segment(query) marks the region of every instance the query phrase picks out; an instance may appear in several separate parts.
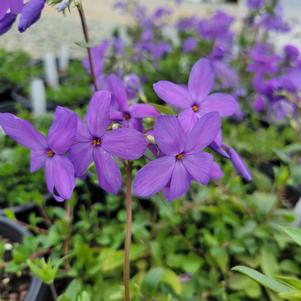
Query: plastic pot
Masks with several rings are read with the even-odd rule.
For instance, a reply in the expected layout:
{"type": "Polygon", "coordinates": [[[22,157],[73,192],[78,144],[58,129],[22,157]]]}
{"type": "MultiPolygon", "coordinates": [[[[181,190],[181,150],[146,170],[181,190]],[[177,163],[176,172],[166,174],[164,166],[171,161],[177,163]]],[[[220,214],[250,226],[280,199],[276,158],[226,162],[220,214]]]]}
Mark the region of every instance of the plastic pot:
{"type": "MultiPolygon", "coordinates": [[[[5,238],[11,241],[16,243],[21,242],[24,237],[30,235],[30,234],[27,230],[16,223],[6,218],[0,216],[0,235],[5,238]]],[[[48,286],[44,285],[37,277],[32,277],[28,292],[24,300],[25,301],[50,301],[49,297],[50,295],[48,286]]]]}

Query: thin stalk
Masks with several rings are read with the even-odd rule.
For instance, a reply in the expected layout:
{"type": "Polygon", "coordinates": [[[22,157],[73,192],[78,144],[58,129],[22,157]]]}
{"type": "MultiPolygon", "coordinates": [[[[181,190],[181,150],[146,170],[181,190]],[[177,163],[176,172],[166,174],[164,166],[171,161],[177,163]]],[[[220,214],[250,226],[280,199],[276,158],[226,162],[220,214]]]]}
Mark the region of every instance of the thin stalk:
{"type": "Polygon", "coordinates": [[[54,284],[53,282],[51,285],[50,283],[50,288],[53,300],[53,301],[57,301],[58,297],[54,284]]]}
{"type": "Polygon", "coordinates": [[[125,301],[129,301],[131,300],[130,295],[130,250],[131,244],[132,222],[132,193],[131,189],[132,183],[132,166],[130,162],[129,161],[126,165],[126,218],[127,216],[126,223],[126,234],[124,248],[125,257],[124,258],[124,279],[125,297],[125,301]]]}
{"type": "MultiPolygon", "coordinates": [[[[87,44],[90,42],[88,28],[85,15],[82,4],[80,1],[77,5],[77,7],[81,21],[83,33],[86,44],[87,44]]],[[[97,82],[95,74],[94,66],[93,65],[91,49],[90,49],[89,45],[87,45],[88,60],[89,62],[90,70],[92,78],[94,89],[96,91],[98,91],[97,82]]]]}

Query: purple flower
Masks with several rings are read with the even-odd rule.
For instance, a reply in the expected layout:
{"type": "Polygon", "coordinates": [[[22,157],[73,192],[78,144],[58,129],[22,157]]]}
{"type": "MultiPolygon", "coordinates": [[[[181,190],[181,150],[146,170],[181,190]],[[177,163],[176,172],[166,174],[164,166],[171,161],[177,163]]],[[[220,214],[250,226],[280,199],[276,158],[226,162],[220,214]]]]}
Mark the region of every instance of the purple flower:
{"type": "MultiPolygon", "coordinates": [[[[92,60],[95,75],[97,78],[101,76],[102,74],[103,68],[104,66],[105,54],[110,44],[108,40],[103,40],[98,46],[91,48],[92,60]]],[[[83,64],[86,70],[90,73],[90,67],[88,57],[87,57],[83,60],[83,64]]]]}
{"type": "Polygon", "coordinates": [[[208,59],[202,58],[194,64],[190,73],[188,84],[188,87],[184,87],[180,85],[167,81],[160,81],[154,84],[154,89],[157,95],[168,104],[175,106],[183,110],[180,114],[179,117],[184,124],[187,131],[189,131],[200,117],[209,112],[218,112],[222,116],[229,116],[235,113],[238,109],[238,105],[235,99],[230,95],[222,93],[215,93],[208,95],[212,89],[214,84],[214,74],[211,63],[208,59]]]}
{"type": "Polygon", "coordinates": [[[249,8],[254,10],[258,10],[259,9],[263,6],[264,2],[264,0],[247,0],[246,3],[248,7],[249,8]]]}
{"type": "Polygon", "coordinates": [[[293,63],[297,62],[298,59],[300,55],[298,48],[292,45],[286,45],[284,48],[285,58],[289,63],[293,63]]]}
{"type": "Polygon", "coordinates": [[[124,77],[124,82],[126,87],[127,95],[129,99],[136,99],[139,93],[142,89],[142,85],[139,76],[133,73],[129,74],[124,77]]]}
{"type": "Polygon", "coordinates": [[[162,154],[162,156],[149,163],[139,170],[134,181],[134,193],[140,197],[149,197],[158,192],[164,190],[165,197],[170,201],[177,198],[186,193],[190,186],[192,179],[203,185],[207,185],[210,179],[213,162],[213,158],[211,154],[201,151],[214,140],[220,129],[221,123],[220,116],[216,113],[208,113],[199,120],[188,135],[186,135],[179,120],[174,116],[164,116],[158,117],[154,130],[155,140],[162,154]]]}
{"type": "Polygon", "coordinates": [[[195,16],[191,16],[193,17],[189,17],[181,18],[176,24],[177,29],[181,32],[185,32],[195,30],[197,25],[197,20],[195,16]]]}
{"type": "Polygon", "coordinates": [[[45,5],[45,0],[30,0],[30,1],[26,3],[21,12],[21,14],[18,28],[20,32],[24,32],[25,31],[32,25],[39,20],[40,17],[43,9],[45,5]]]}
{"type": "Polygon", "coordinates": [[[137,104],[129,105],[127,96],[126,89],[122,80],[112,73],[108,78],[108,87],[112,94],[112,99],[115,103],[115,107],[112,107],[110,113],[111,119],[117,121],[121,121],[123,125],[127,127],[134,128],[141,131],[142,130],[141,119],[147,117],[156,117],[160,115],[155,109],[154,107],[148,104],[137,104]]]}
{"type": "Polygon", "coordinates": [[[96,170],[100,186],[107,191],[115,194],[120,190],[122,182],[122,178],[120,170],[113,156],[126,160],[132,160],[137,159],[143,155],[147,145],[144,135],[134,129],[124,128],[108,131],[107,129],[111,122],[110,117],[111,94],[107,91],[100,91],[95,93],[89,105],[85,123],[78,119],[78,126],[76,140],[72,146],[70,152],[70,158],[74,165],[76,176],[84,176],[90,164],[94,161],[96,166],[96,170]]]}
{"type": "Polygon", "coordinates": [[[184,52],[188,53],[194,51],[197,46],[197,40],[195,38],[191,37],[190,37],[186,39],[183,44],[183,52],[184,52]]]}
{"type": "Polygon", "coordinates": [[[61,2],[56,5],[56,8],[58,12],[62,12],[67,8],[70,6],[70,0],[62,0],[61,2]]]}
{"type": "Polygon", "coordinates": [[[4,16],[0,21],[0,35],[2,35],[8,31],[14,23],[16,19],[16,15],[12,13],[8,13],[4,15],[4,16]]]}
{"type": "Polygon", "coordinates": [[[210,40],[220,39],[225,40],[231,40],[233,35],[230,31],[230,27],[234,20],[234,18],[226,13],[222,11],[217,11],[211,18],[202,20],[200,21],[198,26],[199,28],[199,33],[202,38],[210,40]]]}
{"type": "Polygon", "coordinates": [[[31,150],[31,158],[30,171],[35,172],[44,166],[45,172],[45,177],[48,190],[54,197],[58,201],[62,201],[71,198],[75,183],[74,168],[69,158],[65,155],[69,150],[75,139],[77,124],[77,118],[75,114],[69,110],[58,106],[56,110],[54,120],[49,130],[47,139],[41,134],[27,121],[19,118],[9,113],[4,113],[0,114],[0,124],[6,134],[11,137],[14,141],[31,150]]]}
{"type": "Polygon", "coordinates": [[[252,176],[244,162],[240,156],[233,148],[230,148],[227,150],[233,165],[238,173],[247,181],[251,181],[252,180],[252,176]]]}
{"type": "Polygon", "coordinates": [[[273,53],[273,50],[271,45],[267,44],[258,44],[253,47],[250,54],[250,57],[252,61],[247,67],[247,71],[252,72],[272,74],[276,72],[278,69],[278,65],[280,61],[280,57],[277,55],[273,53]]]}
{"type": "Polygon", "coordinates": [[[255,97],[253,104],[253,108],[255,112],[261,112],[265,110],[266,105],[266,101],[264,97],[265,96],[263,96],[259,94],[258,93],[255,97]]]}
{"type": "Polygon", "coordinates": [[[260,21],[260,25],[264,27],[266,30],[273,31],[284,32],[288,32],[290,29],[289,25],[283,20],[283,11],[281,5],[277,5],[273,11],[271,12],[266,11],[262,16],[260,21]]]}
{"type": "Polygon", "coordinates": [[[14,14],[15,15],[19,14],[23,7],[24,6],[23,1],[24,0],[2,0],[0,4],[0,20],[9,12],[14,14]]]}

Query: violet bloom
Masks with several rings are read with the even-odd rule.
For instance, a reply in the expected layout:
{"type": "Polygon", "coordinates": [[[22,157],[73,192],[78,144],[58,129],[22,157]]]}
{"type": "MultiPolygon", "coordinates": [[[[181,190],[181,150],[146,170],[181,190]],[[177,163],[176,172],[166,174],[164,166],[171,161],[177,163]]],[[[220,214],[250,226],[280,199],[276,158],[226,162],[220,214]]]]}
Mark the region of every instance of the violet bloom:
{"type": "Polygon", "coordinates": [[[152,105],[146,104],[138,104],[128,105],[128,99],[127,94],[125,86],[123,82],[120,78],[113,74],[108,77],[108,87],[112,94],[112,99],[114,102],[111,108],[110,115],[112,120],[118,121],[122,122],[123,126],[133,128],[142,131],[141,120],[146,117],[156,117],[160,115],[152,105]]]}
{"type": "Polygon", "coordinates": [[[0,35],[2,35],[7,32],[11,28],[14,23],[16,19],[16,15],[12,13],[8,13],[4,15],[4,16],[0,21],[0,35]]]}
{"type": "MultiPolygon", "coordinates": [[[[103,40],[98,46],[91,48],[92,61],[96,78],[100,77],[102,74],[103,69],[104,65],[105,55],[110,43],[108,40],[103,40]]],[[[88,57],[86,57],[82,62],[87,72],[90,73],[90,67],[88,57]]]]}
{"type": "Polygon", "coordinates": [[[266,11],[262,16],[260,21],[260,25],[264,27],[266,30],[271,31],[284,32],[288,32],[290,29],[289,25],[284,21],[283,16],[283,11],[281,5],[278,4],[273,10],[274,11],[270,12],[266,11]]]}
{"type": "Polygon", "coordinates": [[[189,53],[195,50],[197,46],[197,40],[195,38],[191,37],[190,37],[186,39],[185,40],[183,44],[183,47],[182,48],[183,52],[188,53],[189,53]]]}
{"type": "Polygon", "coordinates": [[[124,160],[132,160],[137,159],[143,155],[147,145],[144,135],[134,129],[124,128],[108,131],[107,129],[111,122],[110,117],[111,94],[107,91],[100,91],[95,93],[89,105],[85,123],[78,119],[78,127],[76,139],[70,150],[70,158],[74,165],[76,176],[80,177],[85,175],[90,164],[94,161],[96,166],[96,170],[100,186],[107,191],[115,194],[120,190],[122,183],[122,178],[120,170],[116,162],[112,157],[115,156],[124,160]]]}
{"type": "Polygon", "coordinates": [[[202,58],[194,64],[189,76],[188,87],[183,86],[167,81],[160,81],[154,84],[154,90],[159,97],[167,103],[183,110],[179,115],[179,117],[186,127],[187,131],[189,131],[199,118],[209,112],[218,112],[222,116],[229,116],[235,113],[238,109],[238,105],[235,99],[230,95],[223,93],[215,93],[208,95],[212,89],[214,84],[214,72],[211,64],[209,60],[205,58],[202,58]]]}
{"type": "Polygon", "coordinates": [[[264,4],[264,0],[246,0],[246,5],[247,3],[248,8],[255,10],[256,10],[260,9],[263,5],[264,4]]]}
{"type": "Polygon", "coordinates": [[[142,86],[141,81],[138,75],[133,73],[129,74],[127,74],[124,78],[124,83],[126,87],[127,95],[129,99],[135,99],[139,96],[138,95],[142,90],[142,86]]]}
{"type": "Polygon", "coordinates": [[[252,72],[272,74],[278,71],[278,65],[280,61],[280,57],[277,55],[273,53],[273,49],[271,45],[261,43],[263,44],[258,44],[253,47],[250,53],[251,63],[247,66],[247,71],[252,72]]]}
{"type": "Polygon", "coordinates": [[[2,35],[8,31],[14,23],[18,15],[22,9],[24,5],[22,0],[7,0],[5,1],[1,1],[0,6],[0,35],[2,35]]]}
{"type": "Polygon", "coordinates": [[[232,39],[233,35],[230,31],[230,27],[234,20],[234,18],[226,13],[222,11],[217,11],[211,18],[202,20],[200,21],[198,26],[199,28],[199,33],[201,37],[205,39],[212,40],[218,39],[227,40],[232,39]]]}
{"type": "Polygon", "coordinates": [[[288,62],[288,63],[292,64],[297,62],[300,55],[299,49],[296,47],[292,45],[286,45],[284,48],[285,58],[288,62]]]}
{"type": "Polygon", "coordinates": [[[174,116],[162,116],[157,119],[154,131],[155,140],[162,154],[162,156],[149,163],[139,170],[134,181],[134,193],[140,197],[149,197],[158,192],[163,190],[166,198],[170,201],[179,197],[186,193],[190,186],[192,179],[203,185],[207,185],[210,179],[213,162],[213,157],[208,153],[201,151],[214,140],[220,129],[221,123],[220,116],[216,113],[208,113],[199,120],[187,136],[178,118],[174,116]]]}
{"type": "Polygon", "coordinates": [[[244,162],[240,156],[233,148],[230,148],[227,150],[233,165],[238,173],[247,181],[251,181],[252,180],[252,176],[250,172],[244,162]]]}
{"type": "Polygon", "coordinates": [[[43,9],[45,5],[45,0],[31,0],[25,4],[21,12],[21,14],[18,28],[20,32],[24,32],[25,31],[31,26],[38,21],[41,15],[43,9]]]}
{"type": "Polygon", "coordinates": [[[61,107],[57,107],[52,125],[49,130],[47,138],[41,134],[27,121],[19,118],[9,113],[4,113],[0,114],[0,124],[6,134],[19,144],[31,150],[30,172],[35,172],[44,166],[45,172],[45,178],[48,190],[54,197],[58,201],[62,201],[71,198],[75,183],[74,167],[68,157],[65,155],[69,150],[75,139],[77,124],[77,118],[75,114],[69,110],[61,107]]]}

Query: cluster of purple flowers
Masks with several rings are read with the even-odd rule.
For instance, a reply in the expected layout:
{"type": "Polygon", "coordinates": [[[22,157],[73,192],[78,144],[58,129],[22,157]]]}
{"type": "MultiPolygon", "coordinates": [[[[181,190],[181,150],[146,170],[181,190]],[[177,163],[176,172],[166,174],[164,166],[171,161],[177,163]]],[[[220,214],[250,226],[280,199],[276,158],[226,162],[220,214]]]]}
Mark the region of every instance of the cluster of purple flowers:
{"type": "Polygon", "coordinates": [[[199,60],[192,68],[187,87],[166,81],[160,81],[154,85],[154,90],[161,99],[180,110],[177,116],[163,116],[149,104],[129,104],[125,86],[122,80],[116,75],[112,74],[107,77],[107,89],[95,92],[88,107],[87,114],[82,121],[75,113],[65,108],[57,107],[53,123],[49,130],[47,138],[34,129],[31,124],[9,113],[0,113],[0,124],[6,134],[18,143],[31,150],[31,172],[36,171],[44,167],[46,183],[48,189],[58,201],[69,199],[75,186],[75,177],[84,177],[90,165],[94,161],[100,185],[104,190],[116,194],[120,190],[122,183],[120,168],[116,160],[136,160],[143,156],[148,146],[155,156],[155,160],[149,162],[138,172],[134,182],[134,193],[140,197],[148,197],[162,190],[167,200],[172,200],[181,196],[188,190],[192,181],[205,185],[211,180],[219,179],[223,173],[211,154],[203,151],[207,146],[232,161],[235,168],[247,180],[251,180],[251,174],[235,150],[223,143],[221,131],[221,117],[231,116],[237,111],[238,105],[235,99],[230,95],[222,93],[210,93],[214,84],[214,73],[210,60],[204,58],[199,60]],[[155,119],[154,129],[144,129],[142,121],[146,116],[155,119]]]}
{"type": "Polygon", "coordinates": [[[20,18],[18,28],[20,32],[24,32],[32,25],[37,22],[41,15],[41,13],[45,5],[45,0],[30,0],[24,4],[24,0],[2,0],[0,3],[0,35],[4,34],[9,30],[16,20],[18,15],[20,15],[20,18]]]}
{"type": "Polygon", "coordinates": [[[253,87],[255,91],[253,106],[256,112],[262,112],[266,111],[272,121],[277,121],[282,120],[288,116],[293,117],[300,102],[299,94],[301,83],[301,57],[297,48],[291,45],[284,46],[283,54],[279,55],[274,52],[272,45],[265,43],[261,43],[255,45],[250,52],[250,62],[247,70],[253,73],[253,87]]]}

